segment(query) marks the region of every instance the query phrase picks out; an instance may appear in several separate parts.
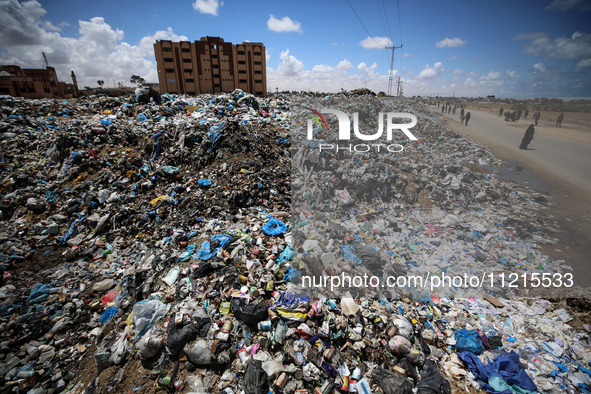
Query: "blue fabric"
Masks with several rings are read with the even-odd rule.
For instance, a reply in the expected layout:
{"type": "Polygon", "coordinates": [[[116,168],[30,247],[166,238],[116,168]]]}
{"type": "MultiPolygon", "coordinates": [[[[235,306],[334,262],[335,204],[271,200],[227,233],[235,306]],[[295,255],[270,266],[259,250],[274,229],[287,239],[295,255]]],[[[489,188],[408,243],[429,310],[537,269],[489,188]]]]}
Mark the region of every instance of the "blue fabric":
{"type": "Polygon", "coordinates": [[[476,379],[480,381],[481,386],[489,393],[498,394],[511,394],[526,391],[537,392],[537,387],[525,370],[520,367],[518,354],[514,352],[496,357],[491,363],[484,365],[477,356],[470,352],[465,351],[458,353],[459,357],[474,375],[476,379]],[[506,387],[496,378],[500,378],[506,382],[509,388],[502,391],[498,391],[494,388],[506,387]],[[489,384],[489,381],[494,382],[494,387],[489,384]]]}
{"type": "Polygon", "coordinates": [[[221,138],[224,132],[225,124],[226,126],[226,121],[222,121],[219,125],[211,126],[208,132],[208,136],[211,142],[211,146],[207,149],[207,153],[211,153],[213,151],[217,150],[221,142],[221,138]]]}
{"type": "Polygon", "coordinates": [[[211,181],[207,179],[199,179],[198,181],[198,185],[201,186],[211,186],[211,181]]]}
{"type": "Polygon", "coordinates": [[[262,229],[265,235],[272,236],[276,236],[282,234],[286,231],[287,231],[287,227],[281,220],[277,219],[270,219],[263,227],[262,229]]]}
{"type": "Polygon", "coordinates": [[[357,256],[353,253],[354,249],[354,245],[343,245],[341,246],[342,254],[342,258],[344,258],[352,261],[356,264],[354,265],[359,265],[362,263],[362,259],[357,256]]]}
{"type": "Polygon", "coordinates": [[[479,335],[477,331],[473,330],[469,331],[464,328],[456,332],[455,335],[456,344],[455,346],[458,352],[468,351],[477,355],[481,354],[483,350],[482,342],[479,335]]]}
{"type": "Polygon", "coordinates": [[[100,316],[99,321],[101,324],[109,322],[118,312],[120,310],[116,307],[114,306],[106,309],[104,313],[100,316]]]}
{"type": "Polygon", "coordinates": [[[220,248],[222,248],[230,242],[231,238],[228,234],[217,234],[212,236],[210,240],[212,241],[219,240],[220,242],[219,246],[215,249],[211,250],[210,242],[206,241],[202,244],[201,248],[197,251],[197,258],[204,260],[208,260],[215,256],[220,248]]]}

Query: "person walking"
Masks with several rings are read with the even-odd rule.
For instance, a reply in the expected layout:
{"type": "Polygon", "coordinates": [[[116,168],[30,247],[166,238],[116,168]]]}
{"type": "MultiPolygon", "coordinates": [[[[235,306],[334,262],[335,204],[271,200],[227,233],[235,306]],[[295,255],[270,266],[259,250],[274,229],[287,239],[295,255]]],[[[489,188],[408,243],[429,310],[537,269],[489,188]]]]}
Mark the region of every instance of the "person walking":
{"type": "Polygon", "coordinates": [[[527,117],[529,114],[529,110],[526,108],[524,112],[524,120],[528,118],[527,117]]]}
{"type": "Polygon", "coordinates": [[[564,114],[562,113],[558,116],[556,124],[556,127],[561,127],[562,122],[564,118],[564,114]]]}
{"type": "Polygon", "coordinates": [[[497,116],[502,117],[504,110],[504,109],[502,106],[499,111],[499,115],[497,116]]]}
{"type": "Polygon", "coordinates": [[[533,139],[533,138],[535,131],[534,124],[530,124],[530,125],[526,131],[520,145],[519,144],[519,149],[526,150],[529,144],[533,139]]]}
{"type": "Polygon", "coordinates": [[[537,111],[536,115],[534,117],[535,122],[535,126],[537,126],[541,115],[541,112],[539,111],[537,111]]]}
{"type": "Polygon", "coordinates": [[[467,112],[466,116],[465,117],[465,124],[467,127],[468,123],[468,122],[470,118],[471,117],[470,112],[467,112]]]}

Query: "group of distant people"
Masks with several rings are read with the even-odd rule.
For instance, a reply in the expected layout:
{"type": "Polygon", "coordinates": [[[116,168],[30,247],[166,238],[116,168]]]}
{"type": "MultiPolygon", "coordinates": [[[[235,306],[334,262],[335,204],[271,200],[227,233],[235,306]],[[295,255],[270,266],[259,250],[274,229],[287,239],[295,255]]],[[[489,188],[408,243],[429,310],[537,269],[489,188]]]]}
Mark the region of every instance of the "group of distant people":
{"type": "MultiPolygon", "coordinates": [[[[526,120],[529,114],[529,109],[526,108],[524,112],[520,109],[514,112],[506,111],[505,116],[506,120],[510,118],[515,121],[520,119],[523,112],[524,118],[526,120]]],[[[534,125],[537,126],[541,116],[541,111],[535,109],[532,118],[533,122],[534,120],[534,125]]],[[[564,119],[564,113],[561,113],[557,118],[555,127],[561,127],[564,119]]],[[[505,108],[501,107],[498,114],[499,117],[503,117],[504,109],[505,108]]]]}

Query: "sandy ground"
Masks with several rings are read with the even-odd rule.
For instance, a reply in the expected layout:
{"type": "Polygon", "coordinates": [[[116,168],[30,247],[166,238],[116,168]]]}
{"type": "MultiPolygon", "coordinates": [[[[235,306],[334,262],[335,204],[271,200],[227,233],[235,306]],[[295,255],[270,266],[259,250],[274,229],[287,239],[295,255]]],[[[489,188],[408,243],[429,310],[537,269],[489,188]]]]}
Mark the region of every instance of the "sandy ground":
{"type": "MultiPolygon", "coordinates": [[[[552,215],[559,219],[563,232],[556,235],[559,240],[558,244],[542,246],[542,249],[554,259],[564,259],[575,268],[575,283],[587,287],[591,287],[591,275],[588,270],[591,259],[591,194],[577,185],[560,176],[556,176],[552,169],[545,167],[543,163],[532,163],[520,158],[518,149],[514,152],[507,150],[506,146],[495,142],[494,139],[484,138],[476,132],[474,128],[462,126],[459,122],[459,112],[454,115],[444,115],[435,107],[431,107],[435,114],[442,116],[446,119],[446,127],[468,137],[485,146],[500,159],[517,161],[519,165],[525,168],[535,177],[546,182],[551,185],[550,195],[554,202],[552,215]]],[[[536,133],[583,143],[591,144],[591,114],[585,113],[565,113],[565,119],[577,119],[578,124],[563,122],[563,128],[555,127],[556,116],[549,112],[546,117],[543,112],[539,124],[536,128],[536,133]]],[[[524,133],[531,120],[521,120],[515,123],[503,121],[500,117],[498,121],[510,127],[515,127],[520,134],[524,133]]],[[[478,116],[479,110],[468,104],[467,111],[471,112],[472,119],[478,116]]],[[[484,112],[491,113],[498,113],[498,109],[485,107],[484,112]]]]}

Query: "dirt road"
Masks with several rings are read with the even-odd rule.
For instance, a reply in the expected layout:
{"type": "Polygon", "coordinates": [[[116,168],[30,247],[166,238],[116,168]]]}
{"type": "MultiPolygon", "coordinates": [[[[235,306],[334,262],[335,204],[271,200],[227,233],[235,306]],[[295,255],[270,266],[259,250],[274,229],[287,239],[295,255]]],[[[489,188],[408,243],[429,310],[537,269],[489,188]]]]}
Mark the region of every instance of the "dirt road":
{"type": "Polygon", "coordinates": [[[514,161],[534,176],[550,185],[548,192],[555,203],[552,214],[560,221],[563,232],[557,235],[560,243],[542,248],[555,259],[564,259],[573,266],[576,283],[584,286],[591,287],[591,203],[591,144],[565,137],[573,130],[564,129],[565,138],[560,138],[561,129],[545,126],[538,126],[534,139],[526,151],[518,148],[524,133],[530,122],[521,120],[518,124],[506,122],[494,114],[469,109],[471,116],[468,126],[460,125],[458,112],[454,115],[442,114],[440,109],[432,106],[432,111],[446,119],[446,127],[474,140],[484,145],[500,159],[514,161]]]}

